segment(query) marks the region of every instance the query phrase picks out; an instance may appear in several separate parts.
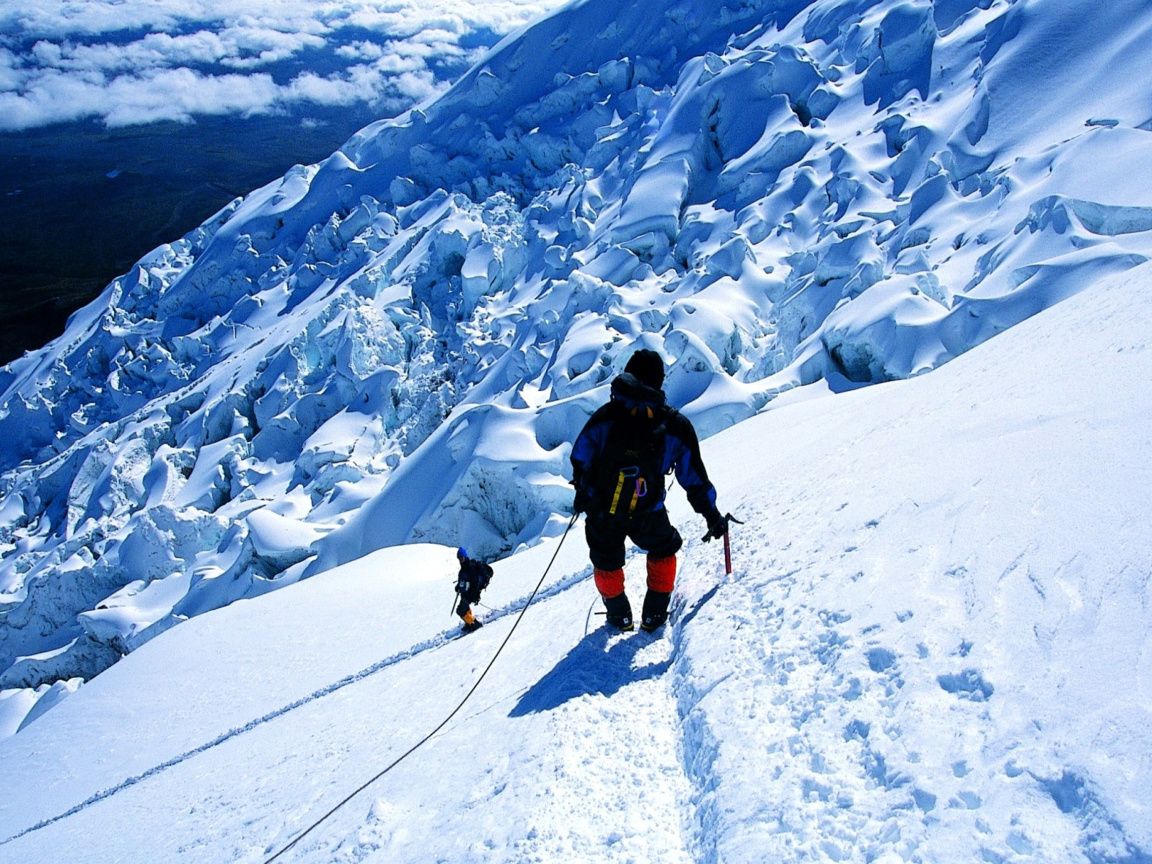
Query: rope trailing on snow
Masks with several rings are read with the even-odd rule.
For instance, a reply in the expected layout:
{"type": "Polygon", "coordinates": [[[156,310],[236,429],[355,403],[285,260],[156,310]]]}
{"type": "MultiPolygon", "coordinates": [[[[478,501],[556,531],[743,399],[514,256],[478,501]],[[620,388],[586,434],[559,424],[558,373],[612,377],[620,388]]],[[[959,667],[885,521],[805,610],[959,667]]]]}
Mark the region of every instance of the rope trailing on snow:
{"type": "Polygon", "coordinates": [[[265,860],[264,864],[270,864],[294,847],[311,832],[364,790],[389,772],[443,729],[464,706],[476,691],[506,646],[544,582],[569,532],[579,517],[578,513],[573,515],[558,543],[555,551],[539,580],[506,636],[482,673],[456,707],[432,731],[379,772],[348,795],[298,835],[278,852],[265,860]]]}

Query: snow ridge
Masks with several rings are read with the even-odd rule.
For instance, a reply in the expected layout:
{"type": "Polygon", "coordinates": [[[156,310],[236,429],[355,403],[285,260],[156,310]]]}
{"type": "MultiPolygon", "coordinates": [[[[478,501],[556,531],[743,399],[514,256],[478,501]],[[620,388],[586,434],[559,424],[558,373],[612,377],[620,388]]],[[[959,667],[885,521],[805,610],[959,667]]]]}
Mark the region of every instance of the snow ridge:
{"type": "Polygon", "coordinates": [[[939,0],[935,3],[762,0],[620,4],[593,0],[569,5],[501,42],[446,93],[395,120],[370,125],[319,166],[302,166],[229,206],[185,238],[158,248],[73,318],[64,337],[0,371],[0,686],[15,715],[56,686],[55,699],[184,619],[325,571],[380,547],[415,541],[466,544],[479,555],[500,555],[560,532],[570,505],[568,443],[635,347],[655,348],[669,361],[668,396],[709,436],[759,412],[783,393],[822,381],[837,389],[923,374],[1102,278],[1152,257],[1152,194],[1146,169],[1152,110],[1123,57],[1145,58],[1152,20],[1139,0],[1112,3],[1085,22],[1076,0],[939,0]]]}

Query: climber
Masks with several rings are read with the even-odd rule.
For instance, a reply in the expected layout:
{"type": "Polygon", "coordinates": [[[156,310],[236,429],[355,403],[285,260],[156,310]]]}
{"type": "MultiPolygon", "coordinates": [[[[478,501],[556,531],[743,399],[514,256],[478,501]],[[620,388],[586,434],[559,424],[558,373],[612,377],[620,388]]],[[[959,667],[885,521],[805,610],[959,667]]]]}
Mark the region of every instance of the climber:
{"type": "Polygon", "coordinates": [[[706,519],[708,530],[704,540],[725,537],[731,516],[722,516],[716,505],[716,492],[706,474],[694,428],[682,414],[666,404],[662,389],[665,373],[662,358],[654,350],[640,349],[629,358],[624,371],[611,382],[611,400],[594,413],[576,439],[571,456],[575,493],[574,510],[587,514],[585,528],[596,586],[604,602],[608,624],[625,632],[633,629],[631,607],[624,588],[625,538],[629,538],[647,553],[647,592],[642,606],[641,628],[650,633],[665,623],[676,574],[676,554],[683,544],[681,536],[671,524],[665,507],[665,475],[674,471],[693,508],[706,519]]]}
{"type": "Polygon", "coordinates": [[[463,621],[463,633],[470,633],[480,628],[483,624],[476,619],[471,610],[471,605],[479,602],[481,593],[488,585],[493,574],[492,567],[483,562],[469,558],[466,549],[460,547],[456,552],[460,569],[457,577],[456,592],[460,599],[455,612],[463,621]]]}

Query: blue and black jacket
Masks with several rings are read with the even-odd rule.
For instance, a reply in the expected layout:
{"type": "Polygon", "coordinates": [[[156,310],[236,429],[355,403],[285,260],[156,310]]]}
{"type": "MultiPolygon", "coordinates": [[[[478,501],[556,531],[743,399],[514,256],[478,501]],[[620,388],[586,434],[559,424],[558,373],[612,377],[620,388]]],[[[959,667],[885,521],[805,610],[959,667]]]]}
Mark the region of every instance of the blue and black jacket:
{"type": "Polygon", "coordinates": [[[623,373],[611,382],[611,400],[592,415],[575,441],[571,455],[577,510],[594,515],[606,514],[614,517],[627,518],[663,508],[666,493],[664,476],[674,471],[692,507],[710,523],[719,517],[715,489],[709,480],[702,459],[696,433],[689,420],[666,403],[663,392],[644,384],[631,373],[623,373]]]}
{"type": "Polygon", "coordinates": [[[483,562],[462,556],[459,562],[460,566],[457,581],[456,591],[465,602],[469,604],[479,602],[481,593],[488,585],[493,575],[493,570],[491,566],[483,562]]]}

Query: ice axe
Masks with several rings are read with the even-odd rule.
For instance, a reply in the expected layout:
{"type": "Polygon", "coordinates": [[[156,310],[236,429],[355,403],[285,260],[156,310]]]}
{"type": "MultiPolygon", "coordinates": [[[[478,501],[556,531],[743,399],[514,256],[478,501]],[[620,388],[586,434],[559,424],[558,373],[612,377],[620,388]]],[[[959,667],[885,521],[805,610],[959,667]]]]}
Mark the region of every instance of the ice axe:
{"type": "Polygon", "coordinates": [[[724,544],[725,564],[726,576],[732,573],[730,540],[729,535],[729,525],[733,523],[738,524],[745,524],[740,520],[736,519],[730,512],[719,519],[702,538],[704,542],[708,542],[715,537],[723,537],[724,544]]]}

